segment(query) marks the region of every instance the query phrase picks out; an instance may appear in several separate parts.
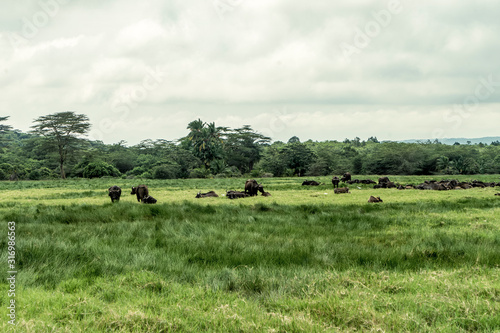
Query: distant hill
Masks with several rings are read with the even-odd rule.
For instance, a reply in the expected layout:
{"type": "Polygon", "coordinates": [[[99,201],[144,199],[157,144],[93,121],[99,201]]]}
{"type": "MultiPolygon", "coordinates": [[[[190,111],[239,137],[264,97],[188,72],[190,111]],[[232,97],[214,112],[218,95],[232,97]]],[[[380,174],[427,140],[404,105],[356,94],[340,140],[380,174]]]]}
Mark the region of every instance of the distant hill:
{"type": "MultiPolygon", "coordinates": [[[[442,144],[452,145],[456,142],[460,143],[461,144],[468,144],[468,141],[470,141],[470,144],[480,144],[478,143],[488,144],[488,145],[496,141],[500,141],[500,137],[483,137],[481,138],[449,138],[439,139],[439,142],[444,143],[442,144]]],[[[428,140],[426,139],[418,140],[414,139],[412,140],[402,140],[398,142],[402,142],[407,143],[426,142],[428,140]]],[[[433,141],[435,140],[430,140],[433,141]]]]}

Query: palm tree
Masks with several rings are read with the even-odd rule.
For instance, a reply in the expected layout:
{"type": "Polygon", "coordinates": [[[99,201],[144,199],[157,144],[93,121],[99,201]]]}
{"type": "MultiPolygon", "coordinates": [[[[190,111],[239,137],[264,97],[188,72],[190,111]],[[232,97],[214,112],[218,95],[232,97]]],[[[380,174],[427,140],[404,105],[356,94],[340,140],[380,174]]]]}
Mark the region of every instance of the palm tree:
{"type": "Polygon", "coordinates": [[[222,158],[222,149],[223,141],[221,137],[221,134],[224,129],[223,127],[216,127],[214,122],[208,124],[199,119],[189,123],[187,128],[191,131],[190,132],[187,138],[190,140],[195,156],[201,159],[208,170],[212,161],[222,158]]]}

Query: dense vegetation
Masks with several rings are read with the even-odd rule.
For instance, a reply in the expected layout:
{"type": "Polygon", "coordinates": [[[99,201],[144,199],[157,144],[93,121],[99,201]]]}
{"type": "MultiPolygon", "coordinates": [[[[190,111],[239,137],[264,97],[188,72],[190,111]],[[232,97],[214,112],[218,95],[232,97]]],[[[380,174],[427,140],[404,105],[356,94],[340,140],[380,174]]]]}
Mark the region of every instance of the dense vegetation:
{"type": "MultiPolygon", "coordinates": [[[[271,139],[260,134],[248,126],[233,129],[197,120],[187,125],[186,136],[175,141],[145,139],[137,145],[127,146],[125,141],[109,145],[99,141],[90,141],[76,135],[62,136],[56,131],[47,131],[46,126],[53,126],[55,115],[61,116],[57,119],[62,130],[67,131],[68,122],[75,134],[84,134],[90,127],[84,115],[75,115],[71,113],[61,113],[37,119],[31,133],[25,133],[12,129],[5,125],[0,125],[0,180],[11,179],[47,179],[59,177],[81,177],[90,178],[106,176],[129,178],[138,177],[148,179],[197,178],[252,176],[310,176],[339,175],[347,171],[358,174],[429,175],[437,173],[444,174],[489,174],[500,173],[500,143],[467,145],[444,145],[437,141],[417,143],[379,142],[375,136],[363,142],[358,137],[352,140],[316,142],[312,141],[300,142],[299,138],[293,137],[286,143],[278,141],[271,143],[271,139]]],[[[0,122],[7,122],[9,117],[0,117],[0,122]]]]}
{"type": "MultiPolygon", "coordinates": [[[[343,332],[366,331],[407,332],[493,332],[500,330],[500,197],[494,196],[498,188],[477,188],[460,191],[433,191],[377,189],[359,183],[350,194],[334,195],[331,184],[303,188],[299,178],[272,178],[258,179],[273,196],[230,200],[223,198],[194,199],[197,190],[214,190],[221,195],[227,189],[241,189],[246,178],[147,180],[151,194],[159,200],[157,205],[140,204],[124,189],[120,202],[112,204],[105,189],[116,184],[125,189],[138,184],[136,179],[101,179],[0,182],[0,222],[17,221],[17,268],[18,332],[193,332],[206,331],[229,332],[343,332]],[[367,204],[369,195],[382,196],[382,204],[367,204]]],[[[0,275],[1,316],[5,317],[8,286],[4,269],[0,275]]],[[[420,184],[426,176],[390,176],[395,182],[420,184]]],[[[6,262],[7,236],[0,239],[0,261],[6,262]]],[[[478,180],[493,181],[499,176],[475,176],[478,180]]],[[[1,331],[7,331],[9,325],[3,319],[1,331]]],[[[316,178],[326,184],[330,176],[316,178]]],[[[472,176],[459,176],[459,180],[469,180],[472,176]]]]}

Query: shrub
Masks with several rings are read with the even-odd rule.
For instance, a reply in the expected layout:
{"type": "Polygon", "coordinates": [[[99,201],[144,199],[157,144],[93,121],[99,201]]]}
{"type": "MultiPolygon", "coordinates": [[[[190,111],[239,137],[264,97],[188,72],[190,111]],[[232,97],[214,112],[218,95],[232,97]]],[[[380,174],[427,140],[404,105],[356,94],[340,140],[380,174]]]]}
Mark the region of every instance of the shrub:
{"type": "Polygon", "coordinates": [[[6,173],[4,174],[8,174],[11,173],[14,168],[13,167],[13,166],[7,163],[1,163],[0,166],[0,170],[4,171],[6,173]]]}
{"type": "Polygon", "coordinates": [[[253,169],[250,173],[250,177],[252,178],[256,178],[260,177],[261,171],[257,169],[253,169]]]}
{"type": "Polygon", "coordinates": [[[218,178],[224,178],[237,177],[241,177],[242,175],[240,171],[237,167],[233,166],[232,167],[224,169],[223,172],[218,173],[215,177],[218,178]]]}
{"type": "Polygon", "coordinates": [[[189,174],[189,178],[207,178],[209,174],[209,170],[207,170],[203,168],[196,168],[192,170],[191,170],[189,174]]]}
{"type": "Polygon", "coordinates": [[[148,171],[147,170],[145,167],[141,166],[140,167],[136,167],[127,173],[129,175],[139,176],[140,175],[148,171]]]}
{"type": "Polygon", "coordinates": [[[0,170],[0,180],[5,180],[7,179],[7,175],[1,168],[0,170]]]}
{"type": "Polygon", "coordinates": [[[148,172],[145,172],[138,176],[140,177],[138,178],[151,179],[153,178],[153,175],[150,173],[152,172],[146,171],[148,172]]]}
{"type": "Polygon", "coordinates": [[[95,178],[107,176],[116,177],[121,175],[121,174],[118,169],[117,169],[113,166],[105,162],[99,161],[101,162],[92,162],[85,166],[83,170],[83,177],[88,178],[95,178]]]}
{"type": "Polygon", "coordinates": [[[46,167],[40,167],[42,168],[38,169],[41,175],[41,178],[44,179],[57,178],[58,174],[54,171],[46,167]]]}
{"type": "Polygon", "coordinates": [[[162,165],[154,167],[153,170],[152,175],[154,179],[173,179],[177,178],[177,171],[181,168],[177,165],[167,164],[166,165],[162,165]]]}
{"type": "Polygon", "coordinates": [[[39,170],[32,170],[28,175],[28,179],[33,180],[40,180],[41,178],[41,174],[39,170]]]}

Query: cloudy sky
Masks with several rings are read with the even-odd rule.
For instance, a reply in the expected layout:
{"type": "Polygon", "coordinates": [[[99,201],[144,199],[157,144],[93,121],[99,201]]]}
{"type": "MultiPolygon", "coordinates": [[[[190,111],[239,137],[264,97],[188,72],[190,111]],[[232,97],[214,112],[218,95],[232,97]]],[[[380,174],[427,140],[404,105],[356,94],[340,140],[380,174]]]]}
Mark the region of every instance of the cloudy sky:
{"type": "Polygon", "coordinates": [[[73,111],[88,115],[93,126],[89,137],[111,143],[125,140],[131,145],[148,138],[174,140],[187,134],[186,125],[195,118],[234,128],[249,124],[256,130],[277,140],[285,141],[295,134],[302,140],[342,140],[346,138],[377,136],[381,140],[498,136],[500,117],[500,2],[496,0],[430,1],[317,0],[313,1],[285,0],[152,0],[141,2],[129,0],[5,0],[0,15],[0,116],[11,116],[7,123],[26,132],[36,117],[62,111],[73,111]]]}

